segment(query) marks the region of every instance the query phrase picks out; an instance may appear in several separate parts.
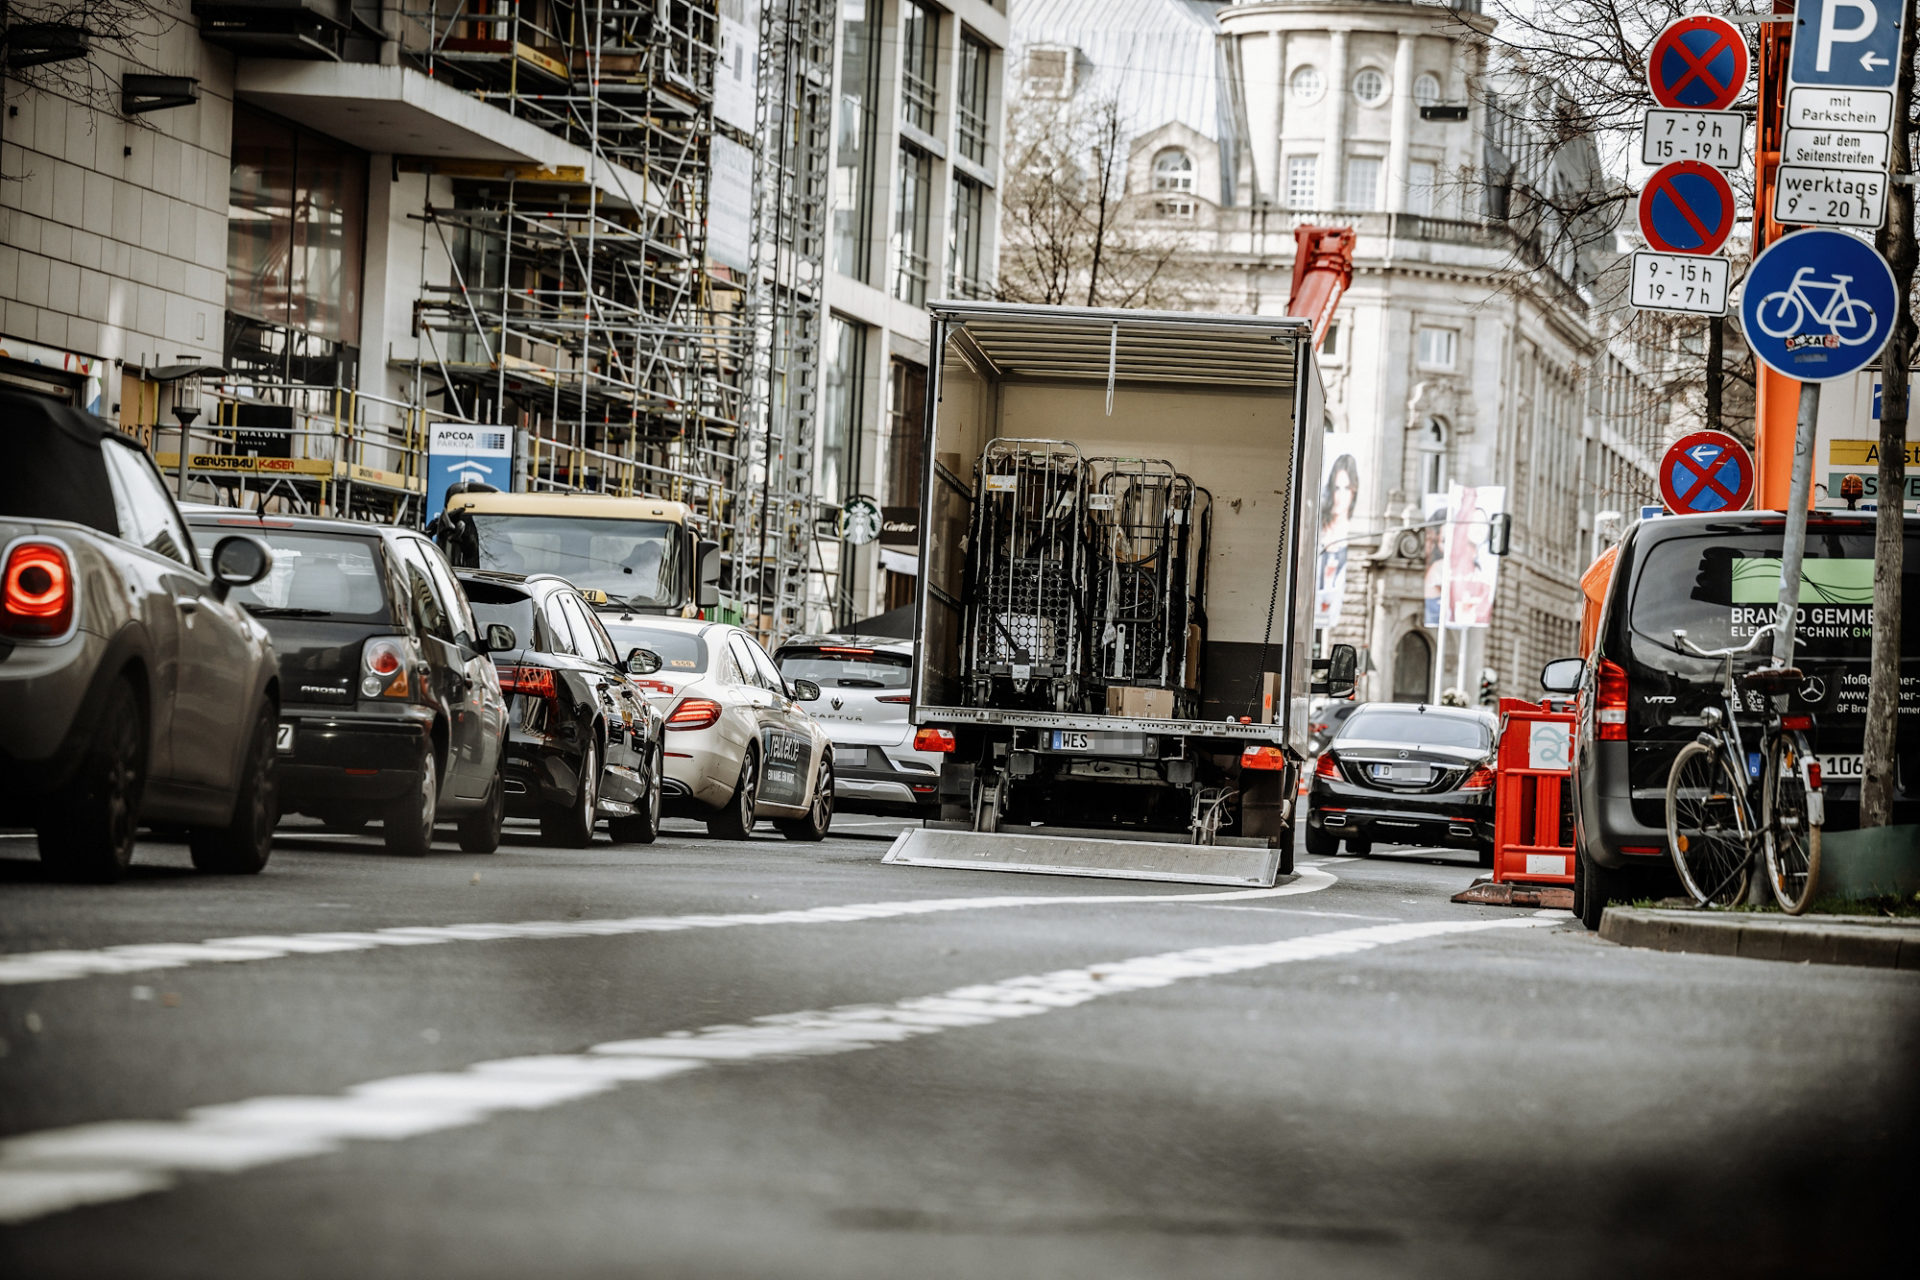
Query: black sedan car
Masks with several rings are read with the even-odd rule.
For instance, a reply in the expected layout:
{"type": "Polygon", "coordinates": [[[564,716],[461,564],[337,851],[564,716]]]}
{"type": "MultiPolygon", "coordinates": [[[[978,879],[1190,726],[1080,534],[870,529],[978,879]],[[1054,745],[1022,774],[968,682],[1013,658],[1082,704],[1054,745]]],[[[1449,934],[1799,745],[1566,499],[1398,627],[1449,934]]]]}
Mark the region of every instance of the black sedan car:
{"type": "Polygon", "coordinates": [[[458,576],[477,617],[485,623],[508,626],[519,639],[520,647],[493,655],[510,708],[505,781],[508,814],[538,819],[547,842],[565,847],[587,847],[602,816],[615,843],[651,843],[657,836],[662,811],[663,717],[633,680],[659,671],[661,657],[641,647],[622,655],[579,590],[560,577],[462,569],[458,576]]]}
{"type": "Polygon", "coordinates": [[[1475,849],[1483,866],[1492,866],[1494,830],[1494,720],[1484,711],[1395,703],[1370,703],[1356,708],[1318,758],[1310,784],[1306,849],[1317,857],[1338,854],[1343,839],[1350,854],[1368,854],[1374,841],[1475,849]]]}
{"type": "Polygon", "coordinates": [[[238,605],[266,626],[278,657],[280,704],[275,738],[281,806],[349,830],[379,819],[388,849],[406,855],[423,855],[431,847],[436,821],[456,821],[463,850],[490,853],[498,846],[504,812],[501,769],[507,712],[487,649],[514,646],[507,630],[479,626],[440,551],[414,531],[345,520],[258,514],[224,507],[189,507],[188,522],[203,545],[237,532],[248,533],[272,549],[272,567],[262,579],[233,593],[238,605]]]}

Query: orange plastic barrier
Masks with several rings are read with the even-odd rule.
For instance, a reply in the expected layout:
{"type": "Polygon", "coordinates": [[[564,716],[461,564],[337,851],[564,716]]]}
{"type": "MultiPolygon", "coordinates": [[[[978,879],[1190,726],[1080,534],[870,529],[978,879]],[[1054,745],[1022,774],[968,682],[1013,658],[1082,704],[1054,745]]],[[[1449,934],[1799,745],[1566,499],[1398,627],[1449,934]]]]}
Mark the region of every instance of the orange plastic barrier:
{"type": "Polygon", "coordinates": [[[1570,799],[1573,715],[1549,702],[1535,703],[1517,699],[1500,700],[1500,731],[1496,762],[1494,883],[1517,882],[1571,885],[1574,879],[1570,799]]]}

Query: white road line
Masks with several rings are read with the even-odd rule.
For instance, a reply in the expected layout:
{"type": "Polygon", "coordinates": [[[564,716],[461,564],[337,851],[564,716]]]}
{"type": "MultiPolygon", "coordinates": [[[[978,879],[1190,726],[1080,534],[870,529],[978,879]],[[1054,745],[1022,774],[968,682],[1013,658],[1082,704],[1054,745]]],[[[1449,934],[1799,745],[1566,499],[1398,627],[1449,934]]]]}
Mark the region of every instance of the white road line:
{"type": "Polygon", "coordinates": [[[1300,915],[1332,919],[1346,919],[1379,922],[1397,922],[1404,918],[1399,917],[1297,908],[1204,904],[1195,904],[1202,909],[1221,911],[1300,915]]]}
{"type": "Polygon", "coordinates": [[[1455,934],[1550,925],[1549,919],[1512,917],[1380,925],[1254,944],[1206,947],[1145,956],[973,985],[888,1004],[854,1005],[760,1017],[748,1022],[598,1044],[581,1053],[528,1056],[480,1062],[461,1070],[407,1075],[365,1082],[333,1095],[261,1097],[192,1109],[173,1120],[101,1122],[29,1133],[0,1142],[0,1223],[17,1223],[80,1206],[121,1200],[169,1188],[188,1173],[228,1173],[338,1151],[347,1140],[392,1140],[479,1123],[500,1112],[542,1110],[632,1084],[738,1063],[834,1055],[1077,1006],[1103,997],[1455,934]]]}
{"type": "Polygon", "coordinates": [[[132,974],[204,964],[280,959],[291,955],[318,954],[459,942],[599,937],[773,925],[836,924],[953,912],[1031,907],[1229,901],[1294,895],[1326,889],[1338,878],[1316,867],[1302,867],[1295,882],[1269,889],[1189,894],[976,897],[861,903],[767,912],[630,917],[621,919],[540,921],[391,927],[365,931],[340,931],[217,938],[196,942],[121,945],[87,950],[54,950],[0,955],[0,985],[55,982],[92,976],[132,974]]]}

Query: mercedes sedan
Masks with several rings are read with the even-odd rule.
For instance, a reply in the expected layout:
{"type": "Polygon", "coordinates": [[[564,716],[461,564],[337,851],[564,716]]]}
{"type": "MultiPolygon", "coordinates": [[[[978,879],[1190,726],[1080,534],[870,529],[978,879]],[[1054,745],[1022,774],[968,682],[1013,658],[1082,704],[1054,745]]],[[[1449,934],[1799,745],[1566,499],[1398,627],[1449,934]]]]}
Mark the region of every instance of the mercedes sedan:
{"type": "Polygon", "coordinates": [[[1493,865],[1495,720],[1485,711],[1396,703],[1369,703],[1356,708],[1318,758],[1310,784],[1306,849],[1317,857],[1337,854],[1343,841],[1349,854],[1367,854],[1375,841],[1474,849],[1483,867],[1493,865]]]}

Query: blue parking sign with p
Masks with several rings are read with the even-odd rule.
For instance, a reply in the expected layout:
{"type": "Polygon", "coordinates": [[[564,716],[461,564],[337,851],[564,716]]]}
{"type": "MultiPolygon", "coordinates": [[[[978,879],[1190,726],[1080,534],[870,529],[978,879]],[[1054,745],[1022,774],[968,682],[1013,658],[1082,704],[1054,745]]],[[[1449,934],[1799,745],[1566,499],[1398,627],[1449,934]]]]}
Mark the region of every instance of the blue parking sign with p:
{"type": "Polygon", "coordinates": [[[1900,35],[1909,0],[1798,0],[1791,48],[1790,81],[1798,85],[1892,90],[1897,78],[1900,35]]]}
{"type": "Polygon", "coordinates": [[[505,426],[445,423],[432,426],[429,447],[424,518],[430,521],[445,509],[447,490],[455,484],[468,481],[478,482],[502,491],[512,490],[513,447],[511,430],[505,426]]]}

